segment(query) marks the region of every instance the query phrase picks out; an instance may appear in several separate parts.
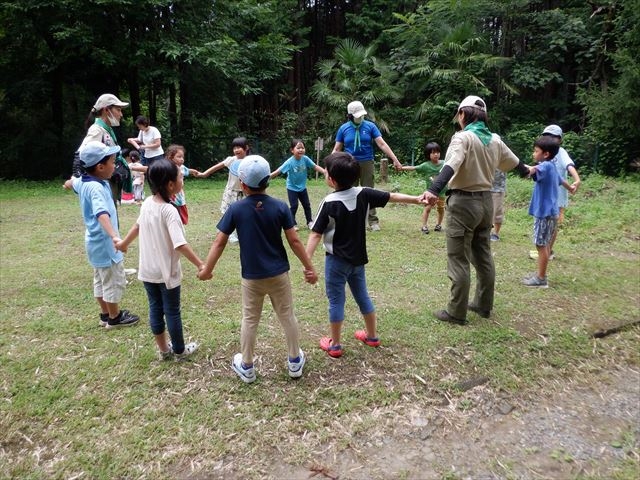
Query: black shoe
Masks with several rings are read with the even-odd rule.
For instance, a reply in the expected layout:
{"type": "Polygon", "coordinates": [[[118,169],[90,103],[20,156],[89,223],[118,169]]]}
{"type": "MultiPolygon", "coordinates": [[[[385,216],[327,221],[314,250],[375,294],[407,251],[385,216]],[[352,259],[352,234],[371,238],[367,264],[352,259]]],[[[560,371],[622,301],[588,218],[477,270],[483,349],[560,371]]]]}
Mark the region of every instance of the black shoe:
{"type": "Polygon", "coordinates": [[[434,312],[435,317],[440,320],[443,321],[459,325],[466,325],[468,320],[464,319],[459,319],[450,315],[446,310],[442,310],[434,312]]]}
{"type": "Polygon", "coordinates": [[[109,329],[111,328],[115,328],[131,326],[135,325],[139,320],[139,316],[132,314],[127,310],[121,310],[118,316],[114,319],[109,319],[105,328],[109,329]]]}
{"type": "Polygon", "coordinates": [[[489,318],[492,311],[488,310],[484,310],[473,304],[469,304],[468,306],[468,310],[472,311],[479,315],[480,317],[485,318],[489,318]]]}

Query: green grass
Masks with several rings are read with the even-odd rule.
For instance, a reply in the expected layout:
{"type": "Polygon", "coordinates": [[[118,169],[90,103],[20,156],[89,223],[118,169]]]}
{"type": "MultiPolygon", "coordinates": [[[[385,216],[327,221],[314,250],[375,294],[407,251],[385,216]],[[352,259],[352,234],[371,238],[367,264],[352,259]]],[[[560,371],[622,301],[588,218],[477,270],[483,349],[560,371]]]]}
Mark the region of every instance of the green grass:
{"type": "MultiPolygon", "coordinates": [[[[444,234],[420,234],[420,207],[393,204],[379,211],[383,231],[368,235],[368,285],[378,312],[382,347],[374,351],[356,343],[351,334],[363,324],[354,301],[348,298],[343,359],[330,359],[317,348],[317,341],[328,329],[324,285],[305,285],[298,260],[290,253],[295,305],[308,362],[303,379],[291,382],[286,373],[284,335],[267,301],[256,346],[258,381],[250,386],[239,381],[228,365],[238,348],[241,313],[238,246],[228,246],[210,282],[197,281],[193,265],[183,260],[183,320],[186,337],[202,344],[192,362],[182,364],[157,361],[152,336],[146,324],[147,299],[140,281],[129,284],[122,306],[140,314],[144,321],[136,327],[112,332],[97,327],[97,306],[92,296],[91,269],[85,259],[82,222],[76,197],[60,187],[61,182],[2,182],[0,192],[0,387],[3,391],[0,406],[0,478],[216,477],[265,478],[274,462],[309,465],[328,444],[346,449],[354,440],[344,434],[366,436],[371,424],[382,425],[407,407],[428,411],[448,397],[466,411],[475,407],[454,385],[471,377],[488,376],[490,388],[518,395],[534,394],[539,388],[557,389],[563,382],[588,381],[593,372],[622,365],[638,368],[638,328],[626,329],[615,336],[595,341],[589,333],[640,318],[639,264],[639,178],[621,181],[595,176],[586,178],[568,211],[549,271],[550,289],[540,291],[520,286],[521,278],[536,267],[527,257],[533,220],[526,213],[532,183],[509,178],[506,219],[499,242],[493,245],[497,272],[496,301],[493,317],[487,321],[470,313],[471,326],[461,328],[436,322],[430,313],[446,304],[449,289],[444,234]]],[[[204,258],[215,234],[224,179],[186,181],[186,191],[190,214],[187,237],[195,251],[204,258]]],[[[419,194],[422,185],[413,175],[397,175],[384,187],[419,194]]],[[[122,235],[136,219],[137,207],[126,204],[119,209],[122,235]]],[[[309,181],[313,210],[328,190],[322,181],[309,181]]],[[[626,461],[616,471],[617,478],[628,478],[639,463],[626,461]]],[[[286,200],[284,179],[276,179],[268,192],[286,200]]],[[[138,242],[129,249],[125,266],[137,267],[138,242]]],[[[323,271],[322,251],[313,258],[319,273],[323,271]]],[[[305,242],[307,229],[299,232],[305,242]]]]}

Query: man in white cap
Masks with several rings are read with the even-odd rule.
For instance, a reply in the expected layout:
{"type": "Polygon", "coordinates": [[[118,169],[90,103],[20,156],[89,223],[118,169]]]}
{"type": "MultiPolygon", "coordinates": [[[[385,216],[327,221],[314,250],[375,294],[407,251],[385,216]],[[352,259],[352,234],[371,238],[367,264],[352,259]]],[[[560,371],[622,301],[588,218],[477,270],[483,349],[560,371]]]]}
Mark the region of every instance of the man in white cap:
{"type": "Polygon", "coordinates": [[[233,355],[232,368],[243,382],[252,383],[257,379],[253,361],[258,328],[265,296],[269,296],[275,313],[285,332],[288,354],[287,365],[290,378],[300,378],[306,359],[299,345],[299,331],[298,322],[294,313],[291,283],[289,275],[290,266],[282,238],[282,230],[291,249],[303,265],[305,281],[312,284],[317,283],[317,274],[296,231],[292,214],[286,203],[266,194],[271,172],[270,164],[261,156],[251,155],[245,157],[239,165],[239,177],[245,198],[231,204],[217,225],[218,232],[208,254],[204,267],[197,275],[202,280],[212,279],[212,273],[232,233],[236,230],[240,246],[242,301],[242,321],[240,337],[241,352],[233,355]]]}
{"type": "MultiPolygon", "coordinates": [[[[573,179],[572,187],[574,185],[573,194],[579,188],[581,181],[574,163],[565,149],[560,147],[558,153],[552,161],[554,164],[558,173],[562,179],[567,180],[569,173],[573,179]]],[[[558,188],[558,199],[559,215],[557,221],[556,226],[549,244],[550,253],[549,260],[553,259],[555,256],[553,251],[553,247],[556,240],[559,228],[563,221],[565,210],[569,205],[568,191],[560,185],[558,188]]],[[[562,141],[563,132],[560,126],[552,124],[544,128],[542,136],[550,136],[557,139],[560,144],[562,141]]],[[[530,258],[534,259],[538,259],[538,252],[532,249],[529,253],[530,258]]]]}
{"type": "Polygon", "coordinates": [[[444,167],[423,196],[431,205],[435,204],[439,193],[448,185],[446,237],[447,235],[448,275],[452,282],[450,299],[447,308],[433,313],[439,320],[461,325],[467,324],[466,314],[469,309],[486,319],[490,316],[494,302],[495,270],[490,244],[493,215],[493,204],[491,191],[495,169],[507,171],[517,168],[522,176],[528,175],[529,169],[502,141],[499,136],[490,132],[487,126],[488,119],[486,103],[479,96],[468,96],[459,105],[456,118],[462,130],[454,134],[446,154],[444,167]],[[476,269],[476,288],[473,302],[469,304],[470,280],[470,262],[476,269]]]}
{"type": "MultiPolygon", "coordinates": [[[[392,160],[395,168],[399,170],[403,167],[394,153],[384,140],[376,124],[363,118],[368,114],[361,101],[352,101],[347,105],[348,121],[340,126],[336,134],[336,141],[332,152],[345,151],[351,154],[360,164],[360,185],[373,188],[375,171],[374,158],[374,142],[386,156],[392,160]]],[[[368,224],[372,231],[380,231],[379,220],[376,214],[376,208],[369,211],[368,224]]]]}

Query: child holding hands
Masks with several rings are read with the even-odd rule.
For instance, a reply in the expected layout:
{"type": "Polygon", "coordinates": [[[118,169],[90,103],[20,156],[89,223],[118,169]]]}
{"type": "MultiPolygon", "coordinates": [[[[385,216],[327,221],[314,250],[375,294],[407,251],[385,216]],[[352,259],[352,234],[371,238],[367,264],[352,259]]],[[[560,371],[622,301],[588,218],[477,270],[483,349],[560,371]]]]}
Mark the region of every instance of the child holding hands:
{"type": "Polygon", "coordinates": [[[302,139],[292,139],[290,149],[292,156],[270,175],[272,179],[281,174],[287,174],[286,186],[290,208],[294,220],[294,224],[297,225],[295,218],[298,209],[299,201],[302,205],[307,225],[311,229],[312,219],[312,213],[310,201],[306,185],[307,181],[307,170],[312,169],[324,175],[325,172],[323,168],[315,164],[309,157],[305,155],[305,147],[302,139]]]}
{"type": "MultiPolygon", "coordinates": [[[[249,154],[251,150],[246,137],[235,137],[232,142],[232,151],[234,155],[228,157],[224,160],[214,165],[197,176],[200,178],[205,178],[224,167],[229,169],[228,179],[223,193],[220,210],[223,216],[231,204],[242,199],[244,195],[240,183],[238,176],[238,169],[241,161],[249,154]]],[[[235,232],[229,238],[230,243],[235,243],[239,241],[235,232]]]]}
{"type": "Polygon", "coordinates": [[[366,246],[367,215],[370,209],[378,207],[382,208],[389,202],[411,203],[418,204],[424,203],[421,197],[383,191],[367,187],[353,187],[360,175],[360,164],[351,154],[344,152],[334,152],[324,159],[326,170],[326,183],[335,190],[323,200],[305,248],[310,259],[320,241],[324,237],[325,257],[325,276],[326,292],[329,302],[330,337],[323,337],[320,341],[320,348],[330,356],[336,358],[342,356],[341,331],[344,319],[345,293],[345,285],[348,283],[365,321],[365,330],[356,330],[355,338],[371,347],[378,347],[380,343],[376,329],[377,322],[375,308],[368,293],[365,275],[365,265],[368,261],[366,246]]]}
{"type": "MultiPolygon", "coordinates": [[[[425,156],[430,160],[416,166],[402,166],[402,171],[416,171],[424,177],[426,181],[427,190],[431,185],[433,178],[439,174],[444,165],[444,161],[440,160],[441,153],[441,149],[438,143],[434,142],[428,142],[424,148],[425,156]]],[[[439,232],[442,231],[442,225],[445,209],[445,191],[442,191],[440,194],[436,203],[437,213],[437,221],[433,231],[439,232]]],[[[421,232],[429,235],[428,220],[430,212],[433,206],[428,204],[424,208],[422,216],[422,223],[421,232]]]]}
{"type": "Polygon", "coordinates": [[[253,361],[257,332],[265,295],[269,296],[274,310],[285,332],[288,354],[288,373],[291,378],[301,377],[306,358],[299,346],[299,327],[293,308],[291,282],[288,274],[290,267],[281,236],[283,229],[289,245],[304,267],[305,282],[315,284],[318,276],[294,228],[292,216],[285,203],[265,193],[270,177],[270,165],[264,158],[252,154],[243,160],[239,168],[239,178],[246,198],[231,205],[217,225],[218,233],[211,247],[204,266],[198,273],[200,280],[212,279],[212,273],[232,233],[237,230],[240,247],[241,275],[243,313],[240,342],[241,352],[233,357],[232,368],[243,382],[250,383],[256,380],[256,376],[253,361]]]}
{"type": "Polygon", "coordinates": [[[577,186],[573,186],[560,176],[551,160],[557,155],[560,145],[557,140],[549,136],[541,136],[534,143],[533,158],[537,165],[529,168],[529,175],[535,182],[534,188],[529,208],[529,214],[534,217],[533,239],[538,253],[538,270],[536,274],[523,280],[524,285],[532,287],[547,288],[547,269],[550,253],[550,246],[556,226],[559,212],[558,201],[558,186],[561,185],[570,192],[574,193],[577,186]]]}
{"type": "Polygon", "coordinates": [[[204,264],[187,243],[184,228],[177,210],[171,203],[171,198],[183,189],[183,175],[177,165],[165,159],[160,159],[153,162],[148,171],[148,178],[153,195],[145,200],[141,207],[139,217],[124,239],[116,243],[116,248],[125,253],[130,243],[139,235],[140,239],[138,279],[143,281],[149,303],[149,323],[162,359],[171,359],[182,360],[196,351],[198,344],[189,342],[185,346],[182,325],[180,299],[182,274],[180,256],[183,255],[200,270],[204,264]],[[170,343],[165,335],[165,322],[170,338],[170,343]]]}

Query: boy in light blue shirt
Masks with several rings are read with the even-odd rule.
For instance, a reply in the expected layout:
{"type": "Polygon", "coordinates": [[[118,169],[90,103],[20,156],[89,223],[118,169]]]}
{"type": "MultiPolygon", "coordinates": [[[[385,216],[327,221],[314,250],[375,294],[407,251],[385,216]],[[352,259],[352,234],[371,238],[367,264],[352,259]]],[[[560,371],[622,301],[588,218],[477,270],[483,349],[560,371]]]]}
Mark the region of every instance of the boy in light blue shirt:
{"type": "Polygon", "coordinates": [[[80,160],[86,173],[79,177],[73,177],[64,184],[65,188],[72,188],[78,195],[83,219],[86,227],[85,236],[85,245],[88,259],[94,270],[94,296],[101,308],[100,325],[109,328],[114,328],[135,325],[140,318],[126,310],[120,310],[119,305],[125,289],[126,283],[123,261],[123,254],[115,249],[115,243],[120,240],[116,210],[108,180],[112,176],[115,169],[115,155],[121,150],[118,145],[109,147],[98,141],[90,141],[80,151],[80,160]]]}

